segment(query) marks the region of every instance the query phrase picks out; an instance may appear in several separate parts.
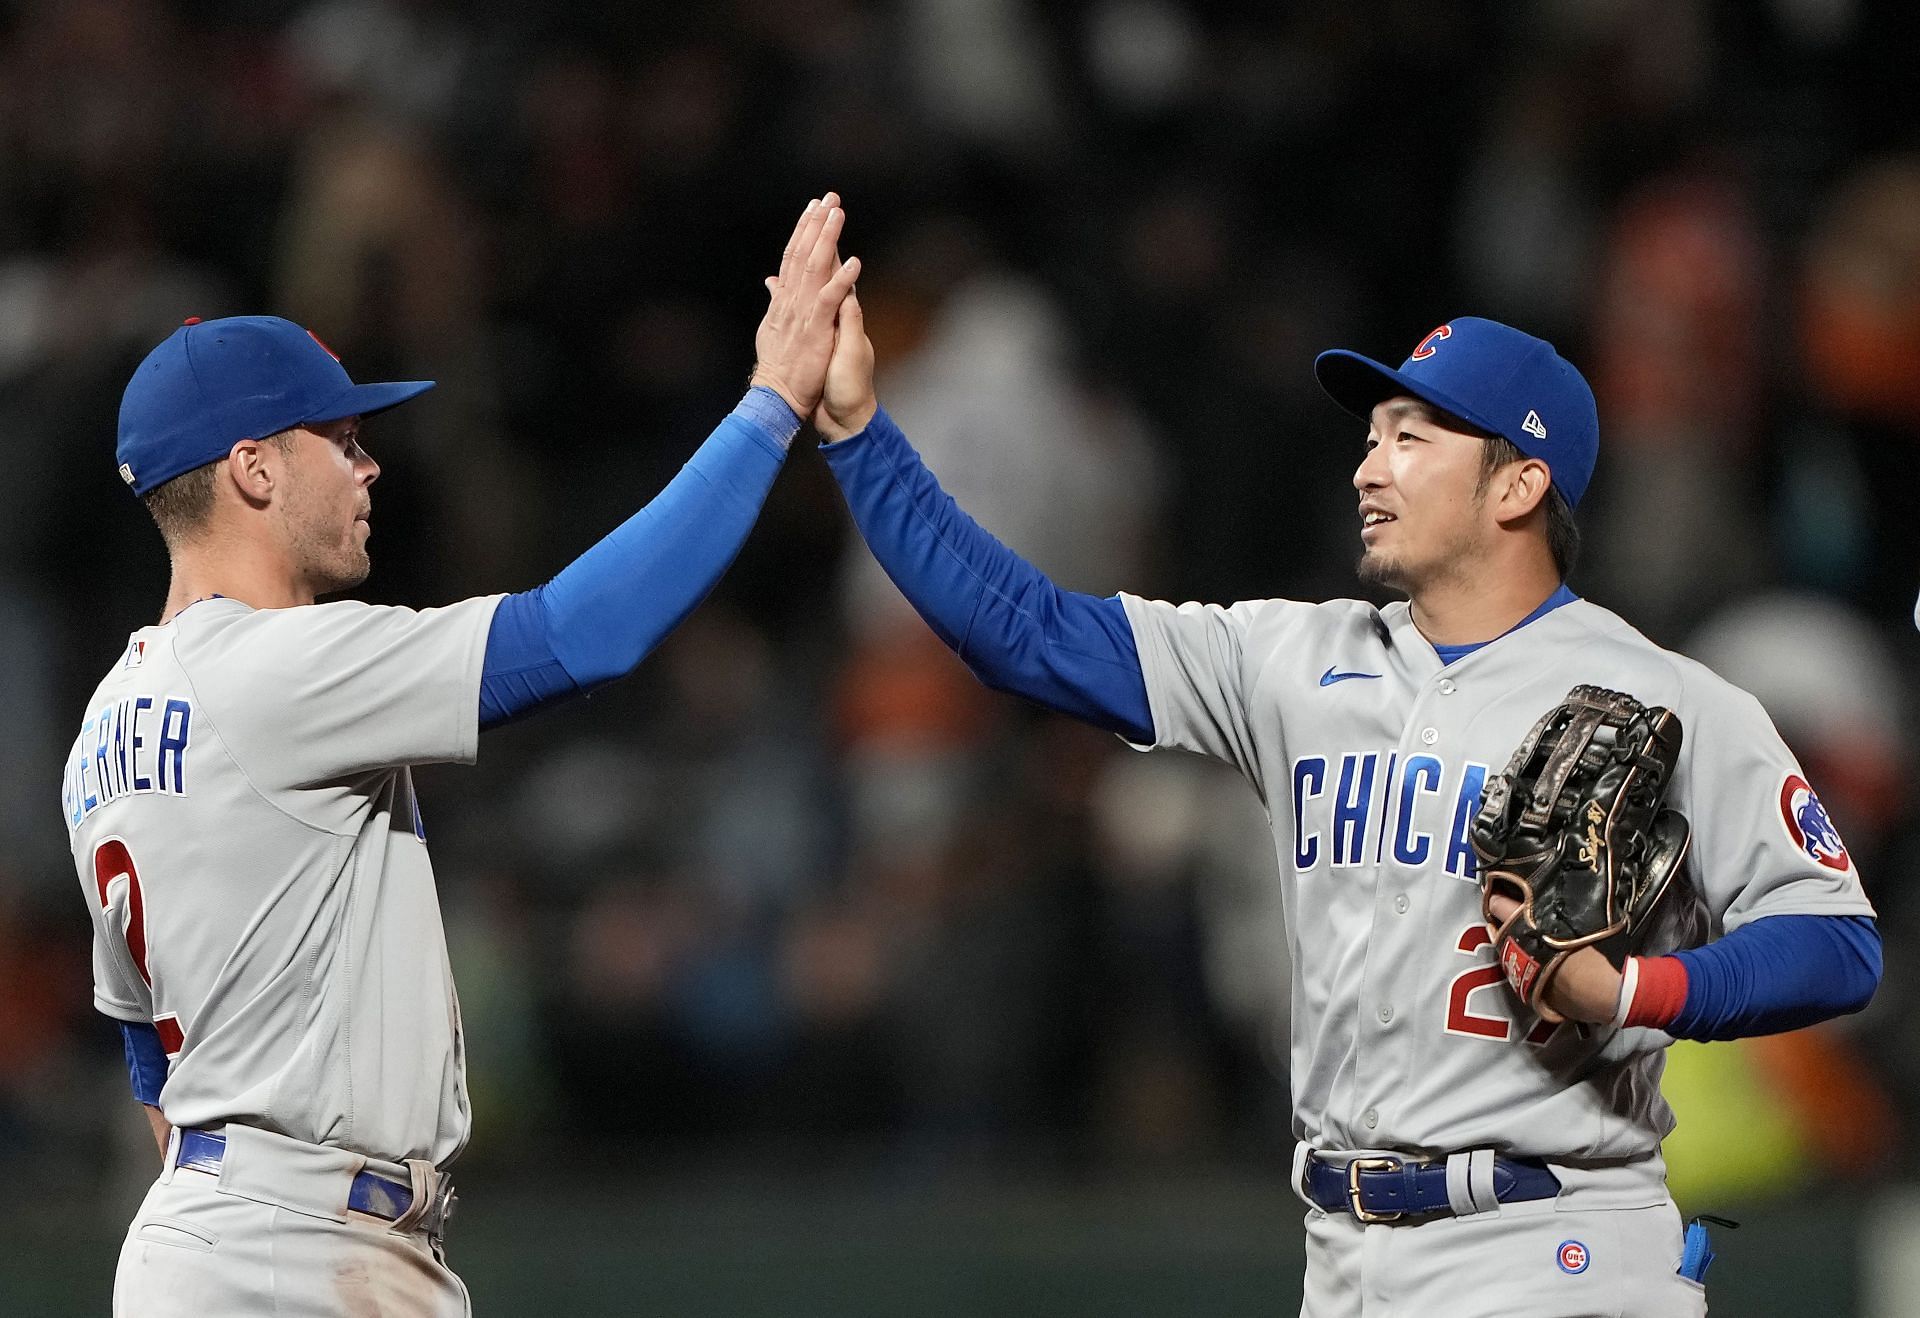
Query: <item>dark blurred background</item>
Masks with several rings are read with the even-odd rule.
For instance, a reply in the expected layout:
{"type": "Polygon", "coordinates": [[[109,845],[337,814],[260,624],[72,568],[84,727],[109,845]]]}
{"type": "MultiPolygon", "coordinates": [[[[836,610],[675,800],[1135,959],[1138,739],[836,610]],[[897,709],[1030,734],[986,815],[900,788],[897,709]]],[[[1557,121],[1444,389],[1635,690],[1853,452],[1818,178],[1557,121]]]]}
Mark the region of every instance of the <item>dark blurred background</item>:
{"type": "MultiPolygon", "coordinates": [[[[165,597],[165,552],[110,460],[119,394],[134,363],[184,318],[271,310],[313,327],[361,378],[438,378],[436,394],[369,427],[381,465],[368,600],[425,605],[538,584],[654,494],[742,392],[767,275],[800,206],[829,187],[844,194],[886,403],[963,506],[1068,586],[1203,599],[1351,594],[1358,426],[1317,393],[1310,358],[1336,344],[1393,360],[1451,315],[1489,314],[1551,338],[1596,384],[1605,436],[1575,588],[1758,693],[1822,790],[1882,912],[1888,978],[1867,1014],[1801,1035],[1672,1051],[1668,1088],[1684,1124],[1668,1148],[1682,1209],[1746,1217],[1714,1277],[1717,1313],[1920,1314],[1915,1002],[1914,603],[1920,576],[1920,91],[1906,6],[1863,0],[1207,3],[1202,0],[767,0],[542,6],[487,0],[0,0],[0,715],[10,764],[0,789],[0,1311],[103,1314],[119,1237],[154,1163],[109,1023],[90,1011],[86,920],[57,816],[58,762],[96,679],[165,597]]],[[[1271,843],[1251,793],[1198,760],[1152,756],[978,688],[901,605],[861,551],[821,461],[798,448],[751,542],[716,594],[634,678],[483,741],[479,766],[419,775],[468,1031],[476,1123],[451,1250],[483,1313],[1287,1313],[1297,1304],[1300,1207],[1287,1191],[1286,975],[1271,843]]]]}

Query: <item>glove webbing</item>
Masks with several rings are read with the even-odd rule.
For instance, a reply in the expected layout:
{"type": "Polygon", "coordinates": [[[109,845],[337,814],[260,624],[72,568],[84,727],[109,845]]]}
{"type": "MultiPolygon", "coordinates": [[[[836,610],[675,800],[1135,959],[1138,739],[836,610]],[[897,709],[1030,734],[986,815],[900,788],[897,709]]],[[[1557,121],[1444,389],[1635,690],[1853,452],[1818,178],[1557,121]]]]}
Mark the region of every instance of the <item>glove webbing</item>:
{"type": "Polygon", "coordinates": [[[1630,723],[1633,713],[1619,694],[1586,684],[1571,689],[1563,705],[1545,714],[1528,738],[1535,747],[1552,719],[1564,709],[1573,707],[1573,713],[1522,810],[1519,825],[1544,831],[1571,774],[1588,749],[1598,728],[1603,725],[1620,730],[1630,723]]]}

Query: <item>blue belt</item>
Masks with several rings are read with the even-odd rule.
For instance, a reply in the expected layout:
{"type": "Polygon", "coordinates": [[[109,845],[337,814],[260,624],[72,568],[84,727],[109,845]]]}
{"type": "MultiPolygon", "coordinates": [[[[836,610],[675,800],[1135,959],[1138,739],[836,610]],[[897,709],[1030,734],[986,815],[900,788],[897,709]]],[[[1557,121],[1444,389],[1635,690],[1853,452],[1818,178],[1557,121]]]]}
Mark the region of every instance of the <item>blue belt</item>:
{"type": "MultiPolygon", "coordinates": [[[[1409,1216],[1454,1214],[1445,1161],[1408,1160],[1390,1156],[1358,1157],[1342,1166],[1310,1155],[1305,1163],[1304,1188],[1311,1201],[1326,1212],[1351,1212],[1362,1222],[1392,1222],[1409,1216]]],[[[1554,1198],[1562,1187],[1554,1173],[1539,1160],[1495,1158],[1493,1173],[1494,1197],[1501,1203],[1554,1198]]]]}
{"type": "MultiPolygon", "coordinates": [[[[346,1205],[351,1209],[390,1221],[396,1221],[406,1215],[413,1206],[414,1198],[411,1187],[372,1172],[363,1171],[353,1176],[346,1205]]],[[[226,1152],[226,1138],[221,1134],[193,1128],[181,1128],[176,1165],[218,1175],[226,1152]]],[[[422,1220],[420,1226],[431,1234],[439,1234],[452,1203],[451,1188],[441,1198],[447,1206],[436,1205],[428,1215],[433,1221],[422,1220]]]]}

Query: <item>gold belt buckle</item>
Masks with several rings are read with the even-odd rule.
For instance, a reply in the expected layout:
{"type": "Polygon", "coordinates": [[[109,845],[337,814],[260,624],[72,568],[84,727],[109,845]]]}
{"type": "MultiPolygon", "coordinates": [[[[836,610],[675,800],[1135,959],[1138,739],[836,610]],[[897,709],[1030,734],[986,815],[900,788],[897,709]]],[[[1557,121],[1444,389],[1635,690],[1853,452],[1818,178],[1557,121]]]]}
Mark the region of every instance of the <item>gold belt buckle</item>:
{"type": "Polygon", "coordinates": [[[1358,1221],[1369,1225],[1395,1221],[1406,1215],[1403,1210],[1378,1213],[1364,1208],[1359,1177],[1365,1171],[1399,1171],[1406,1165],[1403,1159],[1390,1156],[1354,1158],[1346,1166],[1347,1195],[1351,1212],[1358,1221]]]}

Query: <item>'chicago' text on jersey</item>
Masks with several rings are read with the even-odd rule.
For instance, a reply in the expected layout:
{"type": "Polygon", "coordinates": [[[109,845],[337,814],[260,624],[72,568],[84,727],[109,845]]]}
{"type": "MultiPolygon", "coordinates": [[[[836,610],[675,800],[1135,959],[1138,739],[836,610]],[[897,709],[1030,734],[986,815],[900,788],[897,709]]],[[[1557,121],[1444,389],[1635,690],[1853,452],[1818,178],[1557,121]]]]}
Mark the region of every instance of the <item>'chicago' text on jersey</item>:
{"type": "Polygon", "coordinates": [[[1452,766],[1437,756],[1419,752],[1401,763],[1396,750],[1300,756],[1291,767],[1294,808],[1294,865],[1302,873],[1324,865],[1337,869],[1389,863],[1415,868],[1438,860],[1447,874],[1477,883],[1478,872],[1469,832],[1489,770],[1476,761],[1452,766]]]}
{"type": "Polygon", "coordinates": [[[124,697],[98,710],[83,725],[71,751],[63,779],[63,804],[70,834],[94,810],[127,795],[143,793],[187,794],[185,753],[190,742],[193,706],[187,698],[138,694],[124,697]]]}

